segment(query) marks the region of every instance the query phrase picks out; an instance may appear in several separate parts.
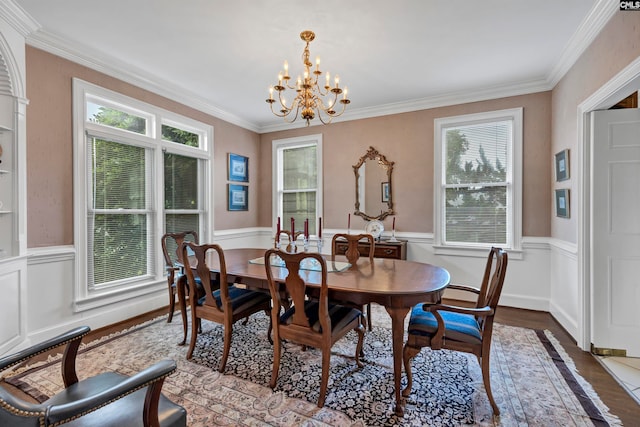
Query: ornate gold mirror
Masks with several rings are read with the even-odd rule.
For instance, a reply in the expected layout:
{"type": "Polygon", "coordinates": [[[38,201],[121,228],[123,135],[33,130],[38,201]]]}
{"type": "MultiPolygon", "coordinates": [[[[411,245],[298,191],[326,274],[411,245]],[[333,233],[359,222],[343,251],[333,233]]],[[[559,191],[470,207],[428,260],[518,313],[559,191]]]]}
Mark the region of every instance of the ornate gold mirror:
{"type": "Polygon", "coordinates": [[[356,183],[356,195],[355,210],[354,214],[362,217],[367,220],[381,220],[395,213],[393,209],[392,174],[394,162],[386,160],[388,159],[371,146],[363,157],[361,157],[356,165],[353,165],[356,183]]]}

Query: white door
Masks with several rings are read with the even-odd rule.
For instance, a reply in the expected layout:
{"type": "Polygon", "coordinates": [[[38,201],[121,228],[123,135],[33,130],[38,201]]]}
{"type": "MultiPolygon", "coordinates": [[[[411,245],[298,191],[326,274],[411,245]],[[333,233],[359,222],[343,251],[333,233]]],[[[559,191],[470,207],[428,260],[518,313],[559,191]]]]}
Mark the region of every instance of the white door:
{"type": "Polygon", "coordinates": [[[592,228],[591,243],[592,333],[591,342],[595,347],[626,350],[629,357],[640,357],[640,109],[622,109],[593,112],[591,117],[592,169],[592,183],[591,212],[592,228]]]}

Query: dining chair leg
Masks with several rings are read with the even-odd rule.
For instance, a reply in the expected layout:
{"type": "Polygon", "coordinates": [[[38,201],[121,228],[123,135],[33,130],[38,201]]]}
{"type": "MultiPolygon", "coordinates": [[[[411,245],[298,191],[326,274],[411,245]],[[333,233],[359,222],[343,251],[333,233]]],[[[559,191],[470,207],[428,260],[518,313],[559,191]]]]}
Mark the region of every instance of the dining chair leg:
{"type": "Polygon", "coordinates": [[[411,361],[420,351],[420,349],[405,344],[403,351],[403,358],[404,366],[407,378],[407,384],[402,393],[402,397],[407,397],[410,395],[412,387],[412,374],[411,361]]]}
{"type": "Polygon", "coordinates": [[[218,371],[222,373],[225,369],[228,357],[230,352],[232,336],[232,325],[231,323],[228,325],[224,324],[224,346],[223,353],[220,366],[219,365],[218,371]]]}
{"type": "Polygon", "coordinates": [[[175,308],[175,292],[173,287],[169,286],[169,311],[168,316],[167,323],[171,323],[172,321],[175,308]]]}
{"type": "Polygon", "coordinates": [[[500,411],[494,399],[491,388],[490,371],[490,358],[488,352],[484,357],[478,357],[478,361],[481,367],[485,389],[494,413],[494,415],[500,415],[500,411]]]}
{"type": "Polygon", "coordinates": [[[193,310],[192,311],[192,330],[190,342],[189,347],[186,358],[189,361],[192,357],[196,342],[199,329],[199,328],[193,325],[198,325],[199,320],[193,310]]]}
{"type": "Polygon", "coordinates": [[[364,327],[361,323],[356,330],[358,334],[358,342],[356,348],[355,357],[356,363],[358,367],[362,367],[364,366],[361,360],[362,355],[363,357],[364,331],[364,327]]]}
{"type": "Polygon", "coordinates": [[[321,408],[324,406],[328,385],[328,381],[329,377],[331,349],[327,346],[325,346],[322,351],[322,373],[320,389],[320,394],[318,399],[317,406],[321,408]]]}
{"type": "Polygon", "coordinates": [[[280,362],[282,344],[277,333],[276,332],[274,339],[274,353],[272,374],[270,382],[270,386],[272,389],[276,388],[280,362]]]}
{"type": "Polygon", "coordinates": [[[267,337],[270,344],[273,345],[274,341],[273,343],[272,333],[273,327],[272,320],[270,314],[270,310],[265,309],[265,313],[266,313],[270,321],[267,334],[267,337]]]}

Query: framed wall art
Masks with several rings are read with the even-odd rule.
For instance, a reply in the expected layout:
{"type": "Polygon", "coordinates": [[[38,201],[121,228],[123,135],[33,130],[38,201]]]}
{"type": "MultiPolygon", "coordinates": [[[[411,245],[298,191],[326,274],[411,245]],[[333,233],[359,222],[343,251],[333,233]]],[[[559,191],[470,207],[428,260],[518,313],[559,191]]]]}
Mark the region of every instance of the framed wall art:
{"type": "Polygon", "coordinates": [[[228,184],[228,211],[248,211],[248,186],[246,185],[228,184]]]}
{"type": "Polygon", "coordinates": [[[242,156],[237,154],[229,153],[228,156],[228,181],[247,182],[249,181],[248,168],[248,157],[242,156]]]}
{"type": "Polygon", "coordinates": [[[566,218],[570,218],[570,193],[569,189],[556,189],[555,192],[556,214],[557,217],[566,218]]]}
{"type": "Polygon", "coordinates": [[[563,181],[569,179],[570,175],[569,164],[569,149],[565,149],[555,154],[555,161],[556,181],[563,181]]]}

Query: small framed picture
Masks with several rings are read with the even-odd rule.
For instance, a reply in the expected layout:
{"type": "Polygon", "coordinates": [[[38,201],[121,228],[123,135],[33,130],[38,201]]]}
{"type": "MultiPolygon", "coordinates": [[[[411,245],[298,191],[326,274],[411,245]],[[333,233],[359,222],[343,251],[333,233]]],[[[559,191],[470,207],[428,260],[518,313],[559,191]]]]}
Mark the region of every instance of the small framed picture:
{"type": "Polygon", "coordinates": [[[570,193],[569,189],[555,189],[556,214],[557,217],[566,218],[570,218],[570,193]]]}
{"type": "Polygon", "coordinates": [[[248,186],[246,185],[228,184],[228,211],[248,211],[248,186]]]}
{"type": "Polygon", "coordinates": [[[569,148],[559,152],[555,156],[555,161],[556,181],[563,181],[569,179],[570,175],[569,172],[569,148]]]}
{"type": "Polygon", "coordinates": [[[249,182],[248,169],[248,157],[243,156],[231,153],[228,153],[228,181],[249,182]]]}
{"type": "Polygon", "coordinates": [[[389,182],[382,182],[381,185],[381,200],[384,204],[385,203],[389,202],[389,182]]]}

